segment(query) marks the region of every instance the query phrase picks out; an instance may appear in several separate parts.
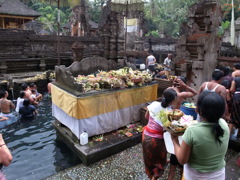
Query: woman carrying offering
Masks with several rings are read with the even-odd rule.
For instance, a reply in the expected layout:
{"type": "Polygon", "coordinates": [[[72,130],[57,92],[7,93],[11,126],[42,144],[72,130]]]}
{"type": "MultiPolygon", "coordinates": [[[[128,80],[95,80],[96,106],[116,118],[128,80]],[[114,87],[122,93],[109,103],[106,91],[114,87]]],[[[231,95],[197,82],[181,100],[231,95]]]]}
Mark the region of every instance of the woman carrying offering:
{"type": "Polygon", "coordinates": [[[225,111],[225,101],[222,96],[215,92],[203,92],[199,97],[197,104],[197,109],[196,109],[200,116],[200,122],[194,125],[187,128],[182,138],[183,140],[181,145],[179,144],[178,137],[172,134],[172,139],[174,146],[174,150],[179,162],[184,165],[184,178],[187,180],[197,180],[201,179],[216,180],[225,180],[225,162],[224,158],[227,151],[229,139],[229,129],[226,121],[221,118],[225,111]]]}
{"type": "Polygon", "coordinates": [[[148,123],[143,132],[142,145],[143,151],[143,155],[146,173],[150,179],[154,180],[157,179],[162,176],[167,160],[167,153],[163,137],[163,126],[162,122],[158,120],[157,115],[160,111],[167,109],[171,109],[171,106],[175,99],[176,99],[177,95],[176,91],[173,89],[166,89],[163,93],[163,98],[161,103],[156,101],[152,102],[148,107],[147,105],[147,111],[145,115],[145,118],[149,119],[148,123]]]}

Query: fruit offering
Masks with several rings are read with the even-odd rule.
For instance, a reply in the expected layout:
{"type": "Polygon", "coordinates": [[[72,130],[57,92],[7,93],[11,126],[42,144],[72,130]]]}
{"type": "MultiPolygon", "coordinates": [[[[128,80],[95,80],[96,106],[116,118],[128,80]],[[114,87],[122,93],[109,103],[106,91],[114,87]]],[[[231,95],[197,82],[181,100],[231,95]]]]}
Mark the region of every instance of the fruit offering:
{"type": "Polygon", "coordinates": [[[131,87],[137,85],[137,86],[141,86],[148,82],[152,82],[152,75],[146,71],[131,70],[133,69],[126,67],[118,70],[112,70],[108,72],[102,71],[98,71],[100,72],[96,75],[91,74],[87,76],[81,75],[77,75],[79,76],[75,78],[76,83],[81,84],[83,88],[83,92],[86,92],[92,90],[110,89],[115,88],[120,88],[131,87]]]}
{"type": "Polygon", "coordinates": [[[196,105],[195,104],[191,102],[186,102],[188,103],[184,103],[183,106],[190,108],[196,108],[196,105]]]}
{"type": "Polygon", "coordinates": [[[177,109],[173,109],[175,110],[171,110],[167,112],[168,116],[168,118],[171,120],[169,121],[175,120],[179,120],[184,114],[181,110],[177,109]]]}
{"type": "Polygon", "coordinates": [[[187,127],[188,127],[198,122],[195,120],[193,120],[193,117],[189,115],[184,115],[184,114],[181,110],[177,109],[174,110],[161,110],[156,116],[159,121],[161,121],[162,124],[165,129],[171,132],[176,133],[181,133],[185,131],[187,127]]]}

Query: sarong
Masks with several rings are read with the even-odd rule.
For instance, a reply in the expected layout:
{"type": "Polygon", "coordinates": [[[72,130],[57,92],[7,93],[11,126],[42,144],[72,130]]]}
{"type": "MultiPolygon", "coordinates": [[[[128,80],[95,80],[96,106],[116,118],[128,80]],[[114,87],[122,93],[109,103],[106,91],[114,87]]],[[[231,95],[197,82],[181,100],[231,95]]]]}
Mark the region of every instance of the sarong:
{"type": "Polygon", "coordinates": [[[214,172],[205,173],[201,173],[192,168],[187,164],[185,164],[184,167],[184,176],[185,180],[225,180],[225,167],[221,169],[214,172]]]}
{"type": "Polygon", "coordinates": [[[154,138],[151,137],[143,134],[142,145],[143,151],[143,155],[146,173],[150,179],[151,178],[154,176],[156,178],[157,178],[161,177],[164,172],[165,167],[167,163],[167,151],[165,146],[164,139],[154,138]]]}
{"type": "Polygon", "coordinates": [[[236,128],[240,128],[240,94],[238,93],[239,94],[234,94],[233,96],[233,100],[231,114],[231,123],[235,125],[236,128]]]}

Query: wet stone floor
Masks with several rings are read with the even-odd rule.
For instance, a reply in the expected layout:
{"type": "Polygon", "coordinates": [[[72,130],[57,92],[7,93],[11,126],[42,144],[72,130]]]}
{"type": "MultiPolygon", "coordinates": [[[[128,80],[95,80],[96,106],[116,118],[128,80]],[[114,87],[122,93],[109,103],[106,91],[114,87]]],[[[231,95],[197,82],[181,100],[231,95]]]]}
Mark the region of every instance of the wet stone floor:
{"type": "MultiPolygon", "coordinates": [[[[148,178],[145,173],[142,152],[141,143],[135,146],[127,149],[117,154],[111,156],[107,158],[93,164],[89,166],[87,166],[80,164],[74,167],[68,169],[50,177],[46,178],[46,180],[57,180],[61,179],[68,180],[147,180],[148,178]]],[[[226,169],[226,179],[231,180],[238,180],[240,177],[240,168],[234,165],[235,161],[236,157],[238,156],[238,152],[229,149],[226,156],[226,163],[227,161],[226,169]],[[235,177],[229,177],[232,175],[228,175],[228,171],[231,171],[235,177]],[[234,166],[235,167],[230,167],[230,166],[234,166]],[[235,158],[234,160],[231,159],[235,158]]],[[[159,180],[166,180],[168,175],[169,167],[169,163],[164,173],[163,177],[159,178],[159,180]]],[[[179,171],[176,172],[174,180],[180,179],[179,171]]]]}

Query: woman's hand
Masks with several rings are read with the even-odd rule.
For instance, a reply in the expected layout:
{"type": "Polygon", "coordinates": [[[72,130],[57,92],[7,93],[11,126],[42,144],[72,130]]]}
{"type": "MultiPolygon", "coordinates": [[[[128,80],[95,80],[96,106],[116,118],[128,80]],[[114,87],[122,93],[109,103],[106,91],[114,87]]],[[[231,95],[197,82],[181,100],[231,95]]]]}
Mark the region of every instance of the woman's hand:
{"type": "Polygon", "coordinates": [[[178,136],[176,134],[172,133],[169,134],[171,134],[171,138],[173,142],[174,143],[180,144],[179,143],[178,136]]]}

